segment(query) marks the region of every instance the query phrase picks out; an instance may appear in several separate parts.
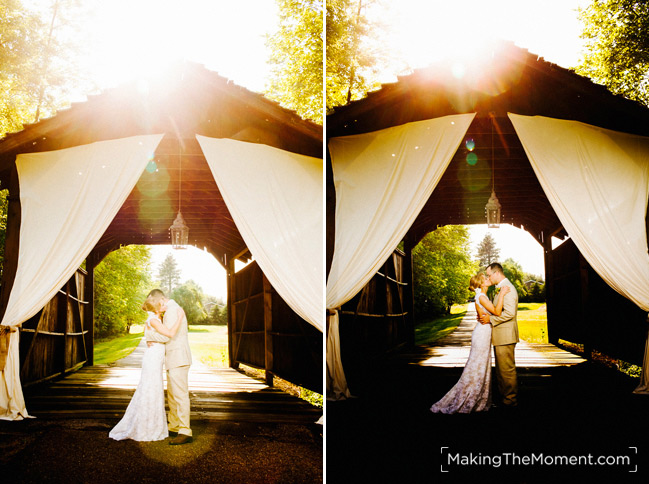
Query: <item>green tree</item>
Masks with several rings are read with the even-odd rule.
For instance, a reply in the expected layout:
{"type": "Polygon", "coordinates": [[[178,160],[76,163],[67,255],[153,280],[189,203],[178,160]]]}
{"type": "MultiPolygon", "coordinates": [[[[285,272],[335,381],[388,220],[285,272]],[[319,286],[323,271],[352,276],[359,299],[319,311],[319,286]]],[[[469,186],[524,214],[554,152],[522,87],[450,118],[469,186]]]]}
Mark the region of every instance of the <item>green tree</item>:
{"type": "Polygon", "coordinates": [[[267,38],[267,45],[270,49],[271,76],[266,92],[266,96],[295,111],[302,117],[323,124],[323,0],[276,0],[279,10],[279,31],[267,38]]]}
{"type": "Polygon", "coordinates": [[[159,267],[158,274],[158,279],[160,280],[163,291],[168,295],[171,294],[172,290],[179,284],[180,280],[181,271],[175,259],[171,253],[169,253],[159,267]]]}
{"type": "Polygon", "coordinates": [[[415,314],[417,318],[434,316],[449,313],[453,304],[466,302],[470,295],[468,286],[470,278],[477,270],[477,264],[471,260],[469,235],[468,228],[464,226],[449,225],[441,227],[426,235],[413,250],[413,267],[415,314]]]}
{"type": "Polygon", "coordinates": [[[198,324],[203,322],[206,318],[207,314],[204,308],[203,301],[205,297],[201,287],[192,280],[189,280],[182,285],[174,289],[171,293],[170,298],[174,299],[185,311],[189,324],[198,324]]]}
{"type": "Polygon", "coordinates": [[[53,115],[56,110],[68,104],[71,93],[90,90],[91,86],[79,64],[80,55],[87,43],[86,34],[82,34],[87,9],[80,0],[52,0],[48,2],[29,2],[31,9],[27,9],[19,0],[0,0],[0,136],[20,130],[23,124],[36,122],[45,117],[53,115]]]}
{"type": "Polygon", "coordinates": [[[328,0],[326,14],[326,98],[327,112],[331,112],[336,106],[347,104],[351,101],[364,97],[367,92],[378,87],[378,72],[387,61],[382,52],[382,43],[379,39],[385,28],[376,21],[371,21],[367,13],[371,7],[381,8],[377,0],[328,0]]]}
{"type": "Polygon", "coordinates": [[[88,17],[89,10],[82,0],[50,0],[47,7],[39,11],[40,25],[37,41],[38,47],[37,61],[27,72],[29,90],[35,99],[33,122],[37,122],[43,118],[53,115],[57,109],[67,104],[72,92],[77,91],[83,86],[87,90],[91,89],[90,83],[78,63],[85,51],[85,47],[88,43],[87,30],[84,29],[84,19],[88,17]]]}
{"type": "Polygon", "coordinates": [[[39,30],[42,26],[38,15],[25,9],[19,0],[0,0],[0,137],[7,133],[21,129],[22,124],[32,119],[30,115],[35,99],[29,84],[29,75],[37,63],[38,53],[38,46],[34,41],[39,35],[39,30]]]}
{"type": "Polygon", "coordinates": [[[211,324],[218,325],[227,325],[228,312],[227,311],[227,305],[218,306],[220,305],[215,305],[211,312],[210,317],[211,324]]]}
{"type": "Polygon", "coordinates": [[[524,283],[527,279],[527,274],[523,271],[522,266],[511,258],[507,258],[502,264],[504,274],[515,287],[518,293],[519,300],[527,298],[528,292],[524,283]]]}
{"type": "Polygon", "coordinates": [[[490,233],[487,233],[483,239],[478,246],[477,251],[477,256],[479,260],[479,267],[483,270],[489,265],[494,262],[498,262],[500,255],[500,249],[496,246],[496,242],[490,233]]]}
{"type": "Polygon", "coordinates": [[[545,302],[545,283],[544,283],[538,279],[532,279],[540,282],[529,284],[528,293],[523,302],[545,302]]]}
{"type": "Polygon", "coordinates": [[[649,7],[646,3],[635,0],[594,0],[588,7],[579,10],[579,18],[583,25],[582,39],[585,41],[583,58],[576,69],[578,73],[606,86],[613,92],[649,105],[649,7]]]}
{"type": "Polygon", "coordinates": [[[129,332],[131,325],[144,321],[145,315],[141,308],[151,285],[150,266],[151,252],[149,246],[132,245],[121,248],[107,255],[104,259],[95,269],[95,295],[94,299],[95,323],[95,336],[104,337],[129,332]]]}
{"type": "Polygon", "coordinates": [[[205,295],[203,299],[203,307],[208,314],[200,324],[217,325],[223,325],[227,324],[227,308],[226,304],[222,299],[209,295],[205,295]]]}

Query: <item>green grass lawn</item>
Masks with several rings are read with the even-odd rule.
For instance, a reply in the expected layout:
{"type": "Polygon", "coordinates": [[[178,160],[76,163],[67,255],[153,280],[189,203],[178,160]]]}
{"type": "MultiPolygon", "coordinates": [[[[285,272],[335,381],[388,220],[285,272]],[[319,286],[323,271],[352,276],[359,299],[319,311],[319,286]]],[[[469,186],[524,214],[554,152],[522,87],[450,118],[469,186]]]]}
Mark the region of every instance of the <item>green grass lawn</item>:
{"type": "Polygon", "coordinates": [[[524,340],[531,343],[548,343],[547,318],[546,303],[519,303],[517,317],[520,339],[524,340]]]}
{"type": "Polygon", "coordinates": [[[453,305],[451,309],[451,314],[436,318],[426,320],[416,323],[415,330],[415,344],[429,344],[451,333],[460,323],[467,311],[468,303],[461,305],[453,305]]]}
{"type": "MultiPolygon", "coordinates": [[[[520,339],[530,342],[537,343],[548,343],[547,330],[547,312],[545,303],[519,303],[517,317],[520,339]]],[[[451,314],[417,323],[415,330],[415,344],[429,344],[451,333],[460,323],[466,313],[468,305],[472,303],[461,305],[454,305],[451,310],[451,314]]]]}
{"type": "Polygon", "coordinates": [[[228,343],[227,326],[223,325],[190,325],[188,337],[192,354],[192,358],[209,367],[228,367],[228,343]]]}
{"type": "Polygon", "coordinates": [[[134,332],[111,339],[99,339],[94,341],[94,364],[109,364],[114,362],[131,354],[140,341],[143,335],[140,325],[140,332],[134,332]]]}

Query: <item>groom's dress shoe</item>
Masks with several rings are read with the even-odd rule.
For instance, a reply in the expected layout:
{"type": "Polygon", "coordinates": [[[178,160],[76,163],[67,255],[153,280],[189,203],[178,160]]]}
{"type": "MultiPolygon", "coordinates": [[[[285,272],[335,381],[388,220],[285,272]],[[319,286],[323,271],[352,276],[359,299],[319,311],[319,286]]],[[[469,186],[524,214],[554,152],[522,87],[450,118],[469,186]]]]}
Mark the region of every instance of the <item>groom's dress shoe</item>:
{"type": "Polygon", "coordinates": [[[192,436],[187,435],[183,434],[179,434],[168,443],[171,445],[180,445],[188,443],[191,443],[193,440],[192,436]]]}
{"type": "Polygon", "coordinates": [[[172,438],[177,436],[178,434],[178,432],[176,431],[169,431],[168,434],[169,432],[169,437],[173,437],[172,438]]]}

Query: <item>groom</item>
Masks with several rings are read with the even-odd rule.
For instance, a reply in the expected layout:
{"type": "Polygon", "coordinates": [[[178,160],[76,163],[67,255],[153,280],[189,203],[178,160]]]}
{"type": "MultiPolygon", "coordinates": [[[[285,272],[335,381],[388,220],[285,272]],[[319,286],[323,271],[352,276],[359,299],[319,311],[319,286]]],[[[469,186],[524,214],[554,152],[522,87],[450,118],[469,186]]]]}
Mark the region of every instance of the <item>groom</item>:
{"type": "Polygon", "coordinates": [[[191,354],[188,339],[188,326],[187,319],[181,307],[173,299],[168,299],[160,289],[154,289],[148,295],[162,301],[165,312],[163,320],[163,324],[169,328],[173,327],[182,313],[183,321],[174,337],[170,339],[154,331],[152,339],[165,344],[165,365],[167,372],[167,395],[169,407],[168,421],[170,434],[173,438],[169,443],[174,446],[192,442],[192,432],[190,426],[190,404],[188,384],[188,375],[191,362],[191,354]]]}
{"type": "Polygon", "coordinates": [[[504,296],[504,303],[502,312],[500,316],[495,316],[488,313],[479,318],[479,322],[483,324],[492,324],[493,328],[492,337],[492,343],[494,347],[496,373],[499,391],[501,395],[503,407],[512,408],[517,406],[517,396],[518,386],[514,354],[516,344],[519,340],[517,320],[518,294],[513,284],[505,277],[502,266],[498,263],[493,263],[485,269],[485,274],[492,284],[495,284],[498,289],[506,285],[512,289],[504,296]]]}

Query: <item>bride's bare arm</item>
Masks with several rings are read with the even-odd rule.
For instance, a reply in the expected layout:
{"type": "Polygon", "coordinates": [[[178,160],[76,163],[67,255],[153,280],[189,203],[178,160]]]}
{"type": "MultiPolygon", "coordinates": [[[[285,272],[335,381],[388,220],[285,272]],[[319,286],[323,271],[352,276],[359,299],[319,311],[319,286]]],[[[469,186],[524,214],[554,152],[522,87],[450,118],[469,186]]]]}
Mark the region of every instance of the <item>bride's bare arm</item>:
{"type": "Polygon", "coordinates": [[[163,335],[167,336],[171,339],[176,334],[183,319],[184,312],[181,308],[178,314],[178,318],[176,322],[173,327],[169,328],[163,325],[159,319],[152,319],[150,322],[153,328],[158,332],[163,335]]]}
{"type": "Polygon", "coordinates": [[[485,314],[485,312],[482,308],[478,301],[479,298],[478,297],[475,301],[475,307],[479,318],[485,314]]]}
{"type": "Polygon", "coordinates": [[[501,316],[504,301],[504,297],[511,289],[507,286],[503,286],[500,291],[498,299],[495,307],[489,300],[485,294],[481,294],[480,301],[484,308],[492,314],[496,316],[501,316]]]}

